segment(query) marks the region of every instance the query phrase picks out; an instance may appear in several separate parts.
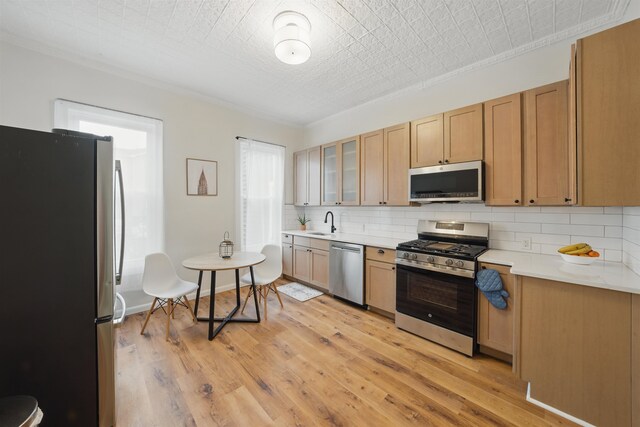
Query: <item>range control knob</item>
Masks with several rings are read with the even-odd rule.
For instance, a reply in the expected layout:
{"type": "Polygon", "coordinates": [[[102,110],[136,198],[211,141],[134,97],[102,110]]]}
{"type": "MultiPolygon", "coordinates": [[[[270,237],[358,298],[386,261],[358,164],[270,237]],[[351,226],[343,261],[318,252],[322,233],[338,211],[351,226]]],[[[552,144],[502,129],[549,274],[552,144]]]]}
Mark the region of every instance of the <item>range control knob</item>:
{"type": "Polygon", "coordinates": [[[435,263],[435,257],[433,256],[428,256],[427,258],[427,262],[431,263],[435,263]]]}
{"type": "Polygon", "coordinates": [[[464,266],[464,262],[460,260],[457,260],[459,261],[455,261],[457,262],[455,263],[457,267],[462,267],[464,266]]]}
{"type": "Polygon", "coordinates": [[[409,259],[409,253],[406,252],[402,254],[402,257],[405,259],[409,259]]]}
{"type": "Polygon", "coordinates": [[[451,259],[447,259],[446,261],[446,265],[448,266],[452,266],[454,261],[451,259]]]}
{"type": "Polygon", "coordinates": [[[417,254],[411,254],[411,259],[413,260],[417,260],[418,257],[417,254]]]}

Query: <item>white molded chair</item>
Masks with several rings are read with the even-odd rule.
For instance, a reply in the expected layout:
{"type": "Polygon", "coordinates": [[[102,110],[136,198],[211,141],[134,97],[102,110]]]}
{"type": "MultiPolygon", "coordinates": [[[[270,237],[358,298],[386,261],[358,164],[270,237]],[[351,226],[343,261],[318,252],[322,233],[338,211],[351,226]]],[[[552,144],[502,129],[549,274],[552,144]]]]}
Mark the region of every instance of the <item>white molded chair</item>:
{"type": "Polygon", "coordinates": [[[175,317],[174,312],[176,305],[183,305],[190,311],[193,321],[196,322],[195,316],[186,295],[187,294],[196,290],[198,286],[194,283],[184,281],[178,277],[169,257],[164,253],[153,253],[145,257],[145,264],[142,282],[144,292],[154,297],[152,305],[149,311],[141,331],[142,336],[152,313],[161,308],[167,315],[167,319],[166,340],[169,341],[170,325],[170,319],[175,317]]]}
{"type": "MultiPolygon", "coordinates": [[[[254,276],[256,288],[259,298],[264,301],[264,317],[267,318],[267,297],[270,291],[275,292],[282,308],[283,304],[274,281],[282,276],[282,250],[280,246],[270,244],[264,246],[261,252],[266,256],[265,261],[259,264],[254,267],[254,276]]],[[[241,277],[241,282],[247,284],[251,284],[251,275],[248,273],[241,277]]],[[[248,300],[253,294],[253,288],[251,288],[244,302],[241,312],[244,312],[248,300]]]]}

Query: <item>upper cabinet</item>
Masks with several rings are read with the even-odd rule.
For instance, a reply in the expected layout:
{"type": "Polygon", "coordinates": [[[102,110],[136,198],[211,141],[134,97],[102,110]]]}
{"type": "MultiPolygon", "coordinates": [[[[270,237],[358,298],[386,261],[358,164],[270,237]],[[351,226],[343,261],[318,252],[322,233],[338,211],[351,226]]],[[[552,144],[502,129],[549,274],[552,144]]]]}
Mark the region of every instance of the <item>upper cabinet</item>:
{"type": "Polygon", "coordinates": [[[322,170],[322,205],[356,205],[360,204],[360,196],[359,192],[360,180],[360,138],[358,136],[321,146],[322,170]]]}
{"type": "Polygon", "coordinates": [[[570,177],[576,172],[570,159],[571,143],[568,137],[568,81],[563,81],[529,90],[524,93],[524,110],[525,118],[524,122],[525,146],[524,164],[525,194],[524,200],[526,205],[562,205],[575,203],[575,196],[570,186],[572,181],[570,177]]]}
{"type": "Polygon", "coordinates": [[[437,114],[432,116],[411,122],[411,160],[410,164],[411,168],[417,168],[442,164],[444,157],[444,114],[437,114]]]}
{"type": "Polygon", "coordinates": [[[578,40],[575,67],[577,83],[577,99],[572,99],[577,105],[578,177],[579,203],[586,206],[640,206],[640,144],[638,139],[640,134],[640,54],[640,18],[605,31],[578,40]]]}
{"type": "Polygon", "coordinates": [[[483,159],[483,104],[477,104],[411,122],[411,167],[413,168],[471,161],[483,159]]]}
{"type": "Polygon", "coordinates": [[[361,146],[361,205],[408,205],[408,181],[407,174],[410,162],[410,153],[409,122],[366,134],[360,136],[361,146]]]}
{"type": "Polygon", "coordinates": [[[490,101],[484,103],[485,165],[486,205],[492,205],[515,206],[522,205],[522,163],[523,159],[522,140],[521,93],[511,95],[490,101]]]}
{"type": "Polygon", "coordinates": [[[483,104],[477,104],[444,113],[444,163],[455,163],[479,160],[483,159],[483,104]]]}
{"type": "Polygon", "coordinates": [[[320,181],[321,177],[320,160],[320,147],[315,147],[310,149],[299,151],[294,153],[294,205],[299,206],[320,206],[320,181]]]}

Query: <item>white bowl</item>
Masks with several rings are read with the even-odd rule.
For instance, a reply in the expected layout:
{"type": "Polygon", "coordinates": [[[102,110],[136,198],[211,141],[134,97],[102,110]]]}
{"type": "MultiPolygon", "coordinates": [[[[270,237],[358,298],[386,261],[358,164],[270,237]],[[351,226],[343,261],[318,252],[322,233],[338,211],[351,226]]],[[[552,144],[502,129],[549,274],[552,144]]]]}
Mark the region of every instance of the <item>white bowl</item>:
{"type": "Polygon", "coordinates": [[[564,253],[559,253],[563,260],[568,263],[584,265],[589,265],[599,259],[599,257],[585,257],[572,255],[562,254],[564,253]]]}

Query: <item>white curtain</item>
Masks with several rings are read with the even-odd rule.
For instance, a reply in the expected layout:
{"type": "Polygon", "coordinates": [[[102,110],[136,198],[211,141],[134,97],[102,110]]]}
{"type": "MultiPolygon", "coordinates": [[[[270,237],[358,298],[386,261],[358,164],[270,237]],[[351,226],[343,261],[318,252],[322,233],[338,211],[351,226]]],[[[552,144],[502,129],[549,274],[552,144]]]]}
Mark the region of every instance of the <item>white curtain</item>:
{"type": "Polygon", "coordinates": [[[239,224],[240,245],[242,250],[259,252],[265,244],[280,244],[282,227],[282,213],[284,193],[284,172],[285,150],[282,146],[249,140],[239,139],[237,147],[237,160],[239,204],[238,209],[240,219],[239,224]]]}
{"type": "MultiPolygon", "coordinates": [[[[164,250],[163,161],[163,124],[160,120],[57,99],[54,106],[54,127],[107,136],[112,136],[114,141],[114,159],[121,161],[123,175],[125,200],[125,245],[122,284],[118,292],[141,291],[141,280],[144,267],[144,259],[147,254],[164,250]]],[[[120,249],[120,200],[116,197],[116,250],[120,249]]],[[[115,253],[118,261],[119,253],[115,253]]]]}

